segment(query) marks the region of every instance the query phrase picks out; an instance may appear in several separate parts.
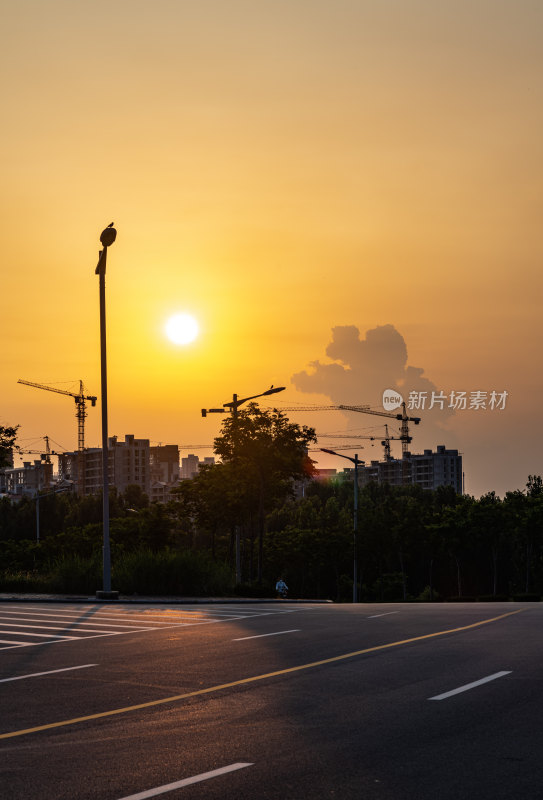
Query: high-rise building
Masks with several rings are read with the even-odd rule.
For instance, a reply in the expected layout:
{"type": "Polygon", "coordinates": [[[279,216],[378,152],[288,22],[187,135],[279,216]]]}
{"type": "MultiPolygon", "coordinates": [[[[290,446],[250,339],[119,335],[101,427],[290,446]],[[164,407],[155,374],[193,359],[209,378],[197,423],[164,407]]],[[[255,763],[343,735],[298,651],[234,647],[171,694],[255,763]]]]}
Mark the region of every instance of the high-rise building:
{"type": "MultiPolygon", "coordinates": [[[[149,496],[151,483],[150,468],[150,444],[148,439],[137,439],[132,435],[126,435],[124,442],[119,442],[116,436],[110,437],[108,443],[109,482],[111,486],[115,486],[119,493],[124,492],[128,485],[138,485],[149,496]]],[[[102,489],[102,448],[88,448],[81,452],[77,451],[59,454],[59,479],[78,482],[78,475],[79,465],[84,471],[81,484],[82,492],[87,495],[99,493],[102,489]]]]}
{"type": "Polygon", "coordinates": [[[438,445],[435,453],[428,449],[421,454],[405,453],[401,459],[391,459],[383,461],[373,461],[368,465],[359,466],[359,482],[361,486],[371,482],[383,483],[394,485],[416,484],[425,489],[435,489],[439,486],[453,486],[457,493],[462,493],[463,489],[462,457],[457,450],[448,450],[442,445],[438,445]]]}
{"type": "Polygon", "coordinates": [[[169,484],[175,483],[179,480],[180,472],[179,447],[176,445],[161,445],[150,447],[150,469],[151,481],[157,481],[169,484]]]}

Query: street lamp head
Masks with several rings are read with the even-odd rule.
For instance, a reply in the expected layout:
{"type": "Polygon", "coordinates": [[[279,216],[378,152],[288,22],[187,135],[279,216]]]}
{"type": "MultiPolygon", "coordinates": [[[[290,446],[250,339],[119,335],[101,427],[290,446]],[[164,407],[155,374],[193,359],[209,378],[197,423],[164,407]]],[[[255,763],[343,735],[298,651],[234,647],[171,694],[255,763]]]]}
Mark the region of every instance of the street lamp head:
{"type": "Polygon", "coordinates": [[[261,395],[265,396],[277,393],[285,390],[286,387],[271,387],[261,395]]]}
{"type": "Polygon", "coordinates": [[[100,241],[104,248],[108,247],[114,243],[116,238],[117,232],[115,228],[113,227],[114,223],[113,222],[103,230],[100,236],[100,241]]]}
{"type": "Polygon", "coordinates": [[[356,469],[360,463],[361,463],[358,458],[358,454],[355,454],[354,458],[350,456],[339,453],[335,451],[323,448],[320,448],[321,451],[326,453],[332,455],[346,459],[350,461],[354,464],[356,469]]]}

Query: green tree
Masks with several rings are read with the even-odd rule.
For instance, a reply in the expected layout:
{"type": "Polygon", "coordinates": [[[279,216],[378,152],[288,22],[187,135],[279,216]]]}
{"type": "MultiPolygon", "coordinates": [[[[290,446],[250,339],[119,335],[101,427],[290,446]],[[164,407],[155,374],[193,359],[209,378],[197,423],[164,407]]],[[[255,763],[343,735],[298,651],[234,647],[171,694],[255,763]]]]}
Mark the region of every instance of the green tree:
{"type": "Polygon", "coordinates": [[[272,510],[275,504],[285,499],[293,490],[293,481],[302,478],[312,471],[312,463],[307,455],[308,445],[317,441],[314,429],[290,422],[284,413],[276,409],[268,410],[261,409],[257,403],[250,403],[247,407],[223,422],[221,433],[214,441],[214,450],[224,463],[232,465],[234,481],[239,488],[243,500],[246,517],[256,520],[258,535],[258,583],[262,582],[264,522],[266,513],[272,510]]]}
{"type": "Polygon", "coordinates": [[[537,476],[530,476],[526,488],[526,493],[519,491],[507,492],[504,499],[505,516],[514,545],[514,563],[516,569],[513,582],[517,592],[521,587],[526,594],[532,592],[534,584],[534,571],[536,571],[537,591],[541,592],[542,588],[541,577],[541,568],[543,521],[543,488],[541,478],[537,476]]]}
{"type": "Polygon", "coordinates": [[[484,495],[476,502],[472,506],[470,510],[470,525],[474,542],[482,547],[486,554],[490,555],[491,575],[491,583],[490,587],[485,587],[485,594],[490,588],[492,595],[496,595],[498,588],[498,564],[504,536],[503,509],[502,500],[492,491],[484,495]]]}
{"type": "Polygon", "coordinates": [[[149,506],[149,498],[148,496],[139,485],[132,484],[127,486],[124,492],[119,495],[119,501],[126,511],[134,510],[139,511],[149,506]]]}
{"type": "Polygon", "coordinates": [[[17,448],[15,443],[19,426],[0,426],[0,469],[11,465],[12,450],[17,448]]]}

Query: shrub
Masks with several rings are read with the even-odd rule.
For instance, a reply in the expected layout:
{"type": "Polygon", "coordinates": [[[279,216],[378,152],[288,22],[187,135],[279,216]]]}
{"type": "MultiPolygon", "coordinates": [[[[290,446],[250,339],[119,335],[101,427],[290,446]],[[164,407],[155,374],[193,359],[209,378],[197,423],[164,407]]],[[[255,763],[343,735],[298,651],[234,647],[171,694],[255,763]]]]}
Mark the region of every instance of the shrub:
{"type": "Polygon", "coordinates": [[[498,594],[494,595],[482,595],[477,598],[479,602],[508,602],[510,599],[508,595],[502,594],[498,594]]]}
{"type": "MultiPolygon", "coordinates": [[[[403,602],[403,583],[404,577],[400,571],[394,573],[384,573],[379,580],[375,581],[371,588],[371,596],[378,601],[389,602],[403,602]]],[[[412,599],[410,596],[408,599],[412,599]]]]}
{"type": "Polygon", "coordinates": [[[462,596],[453,596],[446,598],[446,602],[476,602],[476,597],[474,596],[466,596],[460,595],[462,596]]]}
{"type": "Polygon", "coordinates": [[[50,591],[50,586],[49,577],[45,575],[41,575],[34,571],[16,570],[8,570],[0,574],[0,591],[5,592],[19,592],[40,593],[50,591]]]}
{"type": "Polygon", "coordinates": [[[270,598],[275,597],[276,593],[274,589],[264,585],[259,585],[255,583],[243,583],[235,585],[234,589],[235,595],[240,597],[257,598],[270,598]]]}
{"type": "Polygon", "coordinates": [[[433,592],[428,584],[425,588],[416,599],[417,602],[436,602],[441,600],[441,595],[433,588],[433,592]]]}
{"type": "Polygon", "coordinates": [[[513,600],[520,602],[537,602],[541,601],[541,595],[533,593],[520,593],[513,595],[513,600]]]}
{"type": "Polygon", "coordinates": [[[117,590],[125,594],[145,594],[194,596],[207,595],[221,595],[232,591],[232,580],[230,571],[226,565],[213,561],[209,555],[201,552],[164,550],[159,552],[153,552],[149,550],[139,550],[121,556],[112,566],[112,582],[117,590]]]}
{"type": "Polygon", "coordinates": [[[50,591],[62,593],[81,593],[94,594],[100,587],[102,583],[102,561],[100,555],[96,554],[91,557],[84,557],[76,555],[66,556],[57,559],[51,566],[49,582],[50,591]]]}

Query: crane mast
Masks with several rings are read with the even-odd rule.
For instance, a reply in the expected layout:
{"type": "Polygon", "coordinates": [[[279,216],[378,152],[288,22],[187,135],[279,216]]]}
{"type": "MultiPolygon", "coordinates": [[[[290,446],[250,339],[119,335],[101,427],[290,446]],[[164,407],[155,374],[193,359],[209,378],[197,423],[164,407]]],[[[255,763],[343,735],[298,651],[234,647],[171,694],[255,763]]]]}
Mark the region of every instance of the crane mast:
{"type": "Polygon", "coordinates": [[[385,426],[385,440],[381,443],[384,447],[384,453],[385,461],[391,461],[391,455],[390,438],[388,428],[388,423],[385,426]]]}

